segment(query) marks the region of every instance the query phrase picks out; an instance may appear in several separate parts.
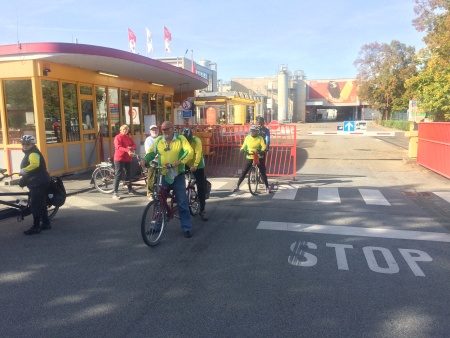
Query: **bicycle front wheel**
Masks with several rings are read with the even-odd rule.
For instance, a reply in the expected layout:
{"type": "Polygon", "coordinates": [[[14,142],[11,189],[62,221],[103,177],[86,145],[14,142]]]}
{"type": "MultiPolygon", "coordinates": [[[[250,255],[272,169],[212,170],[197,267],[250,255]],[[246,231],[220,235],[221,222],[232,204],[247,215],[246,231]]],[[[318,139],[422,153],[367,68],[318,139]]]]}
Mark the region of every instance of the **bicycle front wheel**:
{"type": "Polygon", "coordinates": [[[166,223],[166,208],[160,200],[154,200],[147,205],[144,211],[141,222],[141,233],[143,240],[145,244],[152,247],[157,245],[160,241],[164,231],[166,223]]]}
{"type": "Polygon", "coordinates": [[[189,209],[190,213],[192,216],[196,216],[199,213],[200,209],[200,205],[198,195],[195,189],[196,188],[190,188],[188,191],[189,209]]]}
{"type": "Polygon", "coordinates": [[[95,169],[92,175],[95,188],[100,192],[105,194],[114,192],[113,191],[114,177],[115,176],[114,169],[111,167],[106,166],[104,167],[99,167],[95,169]]]}
{"type": "Polygon", "coordinates": [[[258,167],[252,166],[252,167],[249,172],[248,177],[248,183],[249,189],[252,195],[256,195],[257,193],[259,182],[259,171],[258,167]]]}

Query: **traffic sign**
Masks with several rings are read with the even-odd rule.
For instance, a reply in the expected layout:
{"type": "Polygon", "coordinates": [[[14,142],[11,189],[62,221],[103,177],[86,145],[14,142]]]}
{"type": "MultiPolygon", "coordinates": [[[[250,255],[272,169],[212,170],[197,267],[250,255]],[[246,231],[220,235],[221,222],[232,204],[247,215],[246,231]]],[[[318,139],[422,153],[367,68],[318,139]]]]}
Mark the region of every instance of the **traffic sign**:
{"type": "Polygon", "coordinates": [[[338,125],[337,128],[338,131],[342,131],[343,130],[343,126],[342,125],[338,125]]]}
{"type": "Polygon", "coordinates": [[[184,100],[181,102],[181,106],[182,106],[184,110],[190,110],[192,106],[190,101],[186,100],[184,100]]]}
{"type": "Polygon", "coordinates": [[[182,110],[182,118],[192,118],[192,110],[182,110]]]}
{"type": "Polygon", "coordinates": [[[353,121],[344,121],[343,128],[344,131],[350,131],[348,132],[355,131],[355,122],[353,121]]]}
{"type": "Polygon", "coordinates": [[[272,120],[269,124],[269,128],[272,130],[276,130],[278,129],[280,124],[279,123],[277,120],[272,120]]]}

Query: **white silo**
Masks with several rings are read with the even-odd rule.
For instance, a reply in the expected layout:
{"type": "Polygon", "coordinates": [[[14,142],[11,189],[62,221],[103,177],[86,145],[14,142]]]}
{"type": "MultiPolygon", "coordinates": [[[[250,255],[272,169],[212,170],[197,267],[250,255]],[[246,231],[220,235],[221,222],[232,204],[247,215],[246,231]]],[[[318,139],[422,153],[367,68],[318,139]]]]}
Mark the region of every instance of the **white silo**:
{"type": "Polygon", "coordinates": [[[288,82],[289,80],[287,67],[282,66],[278,74],[278,121],[289,121],[289,91],[288,82]]]}

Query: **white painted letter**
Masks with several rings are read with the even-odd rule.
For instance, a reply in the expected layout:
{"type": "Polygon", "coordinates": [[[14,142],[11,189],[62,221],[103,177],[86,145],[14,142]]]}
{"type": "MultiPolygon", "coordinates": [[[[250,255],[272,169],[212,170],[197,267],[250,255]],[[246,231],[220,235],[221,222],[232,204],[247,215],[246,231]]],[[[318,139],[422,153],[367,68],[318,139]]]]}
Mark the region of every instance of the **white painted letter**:
{"type": "Polygon", "coordinates": [[[313,243],[309,242],[299,241],[301,242],[296,242],[292,243],[290,248],[292,252],[299,255],[301,257],[293,256],[289,256],[288,259],[289,264],[296,266],[310,267],[316,265],[317,261],[317,257],[313,255],[302,250],[301,248],[305,246],[310,249],[317,249],[317,245],[313,243]]]}
{"type": "Polygon", "coordinates": [[[369,267],[372,271],[380,273],[393,274],[399,272],[399,268],[392,254],[388,249],[379,247],[364,247],[363,250],[369,267]],[[379,266],[376,260],[374,255],[374,251],[378,251],[381,252],[388,266],[387,268],[383,268],[379,266]]]}
{"type": "Polygon", "coordinates": [[[411,269],[415,276],[420,276],[425,277],[425,275],[416,262],[418,261],[422,261],[429,262],[433,260],[427,253],[419,250],[409,249],[400,249],[399,247],[399,250],[405,260],[411,269]],[[411,253],[418,254],[413,256],[412,257],[411,253]]]}
{"type": "Polygon", "coordinates": [[[330,243],[326,243],[327,248],[328,247],[334,247],[335,249],[336,254],[337,264],[339,270],[349,270],[348,264],[346,256],[345,249],[352,249],[353,247],[352,245],[338,244],[330,243]]]}

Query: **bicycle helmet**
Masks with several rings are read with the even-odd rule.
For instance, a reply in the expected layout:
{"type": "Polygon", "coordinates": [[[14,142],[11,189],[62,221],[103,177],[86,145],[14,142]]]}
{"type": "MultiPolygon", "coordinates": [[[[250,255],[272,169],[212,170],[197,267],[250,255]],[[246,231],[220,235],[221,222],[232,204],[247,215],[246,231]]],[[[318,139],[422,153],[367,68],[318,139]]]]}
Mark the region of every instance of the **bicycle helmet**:
{"type": "Polygon", "coordinates": [[[193,134],[192,130],[188,128],[184,128],[181,133],[181,135],[182,135],[190,142],[191,142],[193,135],[193,134]]]}
{"type": "Polygon", "coordinates": [[[36,142],[35,137],[31,135],[24,135],[20,138],[20,142],[22,145],[26,145],[35,144],[36,142]]]}
{"type": "Polygon", "coordinates": [[[265,121],[264,117],[260,116],[257,116],[256,118],[256,122],[260,124],[265,122],[265,121]]]}
{"type": "Polygon", "coordinates": [[[259,126],[254,125],[250,127],[250,132],[257,131],[259,132],[259,126]]]}

